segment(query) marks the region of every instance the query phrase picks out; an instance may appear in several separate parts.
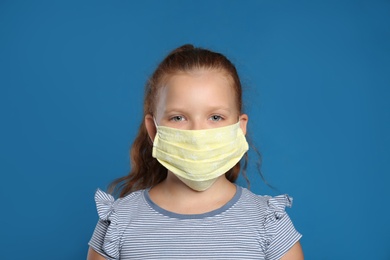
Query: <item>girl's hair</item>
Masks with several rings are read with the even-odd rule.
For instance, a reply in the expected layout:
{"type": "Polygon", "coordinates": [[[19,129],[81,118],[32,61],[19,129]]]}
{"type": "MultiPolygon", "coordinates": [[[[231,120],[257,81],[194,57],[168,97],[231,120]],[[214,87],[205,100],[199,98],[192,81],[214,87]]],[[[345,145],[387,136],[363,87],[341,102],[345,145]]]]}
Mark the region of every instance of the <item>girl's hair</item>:
{"type": "MultiPolygon", "coordinates": [[[[148,114],[154,115],[155,109],[156,99],[160,89],[165,86],[168,80],[174,75],[180,73],[188,73],[200,70],[215,70],[223,73],[230,79],[236,95],[236,102],[238,111],[242,114],[242,89],[240,80],[235,66],[222,54],[205,49],[186,44],[172,51],[159,65],[147,82],[145,88],[143,119],[140,125],[137,136],[131,148],[130,154],[131,164],[131,169],[129,174],[116,180],[109,185],[109,192],[113,192],[122,197],[134,191],[151,187],[159,183],[165,179],[167,175],[167,169],[160,164],[156,159],[152,157],[152,149],[153,145],[150,139],[145,126],[144,117],[148,114]]],[[[226,173],[227,179],[232,182],[236,181],[239,175],[241,167],[239,161],[233,168],[226,173]]],[[[248,184],[250,183],[245,175],[248,158],[247,152],[244,156],[242,173],[248,184]]]]}

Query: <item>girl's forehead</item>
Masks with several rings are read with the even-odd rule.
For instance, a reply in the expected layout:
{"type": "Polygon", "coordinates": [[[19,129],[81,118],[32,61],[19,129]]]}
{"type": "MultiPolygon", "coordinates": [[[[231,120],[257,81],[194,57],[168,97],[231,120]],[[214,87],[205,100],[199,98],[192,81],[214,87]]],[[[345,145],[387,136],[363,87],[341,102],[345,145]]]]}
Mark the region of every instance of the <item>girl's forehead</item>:
{"type": "Polygon", "coordinates": [[[199,88],[203,87],[206,88],[213,88],[217,91],[225,91],[229,90],[234,91],[234,89],[232,77],[223,71],[219,70],[198,69],[188,72],[182,72],[176,73],[170,76],[166,79],[165,83],[161,89],[170,90],[180,90],[187,87],[195,86],[199,88]]]}
{"type": "Polygon", "coordinates": [[[215,92],[233,92],[234,88],[231,79],[226,75],[220,72],[214,71],[201,71],[203,72],[186,73],[182,73],[171,76],[162,89],[163,92],[170,93],[176,93],[187,94],[192,91],[215,92]]]}
{"type": "Polygon", "coordinates": [[[232,81],[227,75],[219,71],[198,71],[193,73],[182,73],[171,76],[164,86],[160,88],[155,104],[158,110],[171,105],[190,106],[196,107],[194,105],[205,106],[209,105],[214,106],[237,107],[236,95],[232,81]]]}

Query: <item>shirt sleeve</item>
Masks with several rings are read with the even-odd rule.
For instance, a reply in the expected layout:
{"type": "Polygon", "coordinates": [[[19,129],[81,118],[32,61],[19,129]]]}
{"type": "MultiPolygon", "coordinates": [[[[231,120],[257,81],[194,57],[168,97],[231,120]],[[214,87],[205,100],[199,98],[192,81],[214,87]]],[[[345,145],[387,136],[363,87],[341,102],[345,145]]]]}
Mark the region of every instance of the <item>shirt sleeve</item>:
{"type": "Polygon", "coordinates": [[[109,256],[104,252],[103,248],[104,240],[109,224],[109,222],[105,221],[99,219],[92,236],[88,244],[91,248],[92,248],[98,253],[107,259],[114,259],[109,256]]]}
{"type": "Polygon", "coordinates": [[[97,252],[107,259],[112,260],[119,259],[119,247],[120,239],[118,231],[118,219],[115,207],[116,202],[112,196],[98,189],[95,195],[95,200],[99,217],[99,220],[96,226],[93,234],[91,239],[88,244],[97,252]]]}
{"type": "Polygon", "coordinates": [[[295,243],[299,241],[302,236],[295,228],[290,218],[286,212],[284,207],[291,207],[292,203],[292,198],[287,195],[281,195],[269,199],[266,217],[264,226],[266,233],[266,248],[265,252],[267,260],[276,260],[281,258],[295,243]]]}

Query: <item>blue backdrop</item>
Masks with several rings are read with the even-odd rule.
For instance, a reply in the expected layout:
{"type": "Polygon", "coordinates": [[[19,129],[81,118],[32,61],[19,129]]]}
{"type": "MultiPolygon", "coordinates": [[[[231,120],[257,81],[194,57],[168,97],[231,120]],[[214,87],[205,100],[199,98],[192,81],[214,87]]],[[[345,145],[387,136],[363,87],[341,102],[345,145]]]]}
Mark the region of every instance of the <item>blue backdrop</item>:
{"type": "Polygon", "coordinates": [[[191,43],[225,53],[236,65],[243,80],[251,137],[263,156],[263,172],[268,181],[278,189],[273,190],[264,185],[251,165],[252,191],[262,194],[288,193],[295,198],[293,208],[288,211],[297,228],[304,236],[301,241],[307,259],[390,259],[389,165],[390,143],[390,1],[384,1],[179,1],[9,1],[1,0],[0,5],[0,120],[1,225],[0,246],[2,259],[85,259],[88,241],[98,220],[93,197],[96,187],[105,188],[110,181],[127,173],[129,169],[128,151],[141,120],[143,85],[157,64],[170,50],[184,43],[191,43]]]}

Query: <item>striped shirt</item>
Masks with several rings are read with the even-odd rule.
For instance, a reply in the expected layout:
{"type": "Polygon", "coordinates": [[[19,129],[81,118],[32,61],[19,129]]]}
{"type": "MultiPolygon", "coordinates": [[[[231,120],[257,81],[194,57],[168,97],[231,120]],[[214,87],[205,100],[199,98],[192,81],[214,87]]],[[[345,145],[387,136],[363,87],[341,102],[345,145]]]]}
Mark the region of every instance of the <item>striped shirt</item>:
{"type": "Polygon", "coordinates": [[[297,232],[285,210],[286,206],[291,207],[292,199],[286,195],[282,195],[274,197],[256,195],[245,188],[237,186],[236,194],[229,202],[220,208],[204,214],[179,214],[167,211],[157,205],[150,199],[148,190],[140,190],[116,200],[110,195],[98,189],[95,195],[99,220],[89,244],[93,249],[107,259],[229,259],[264,259],[271,260],[278,259],[283,255],[301,238],[301,234],[297,232]]]}

